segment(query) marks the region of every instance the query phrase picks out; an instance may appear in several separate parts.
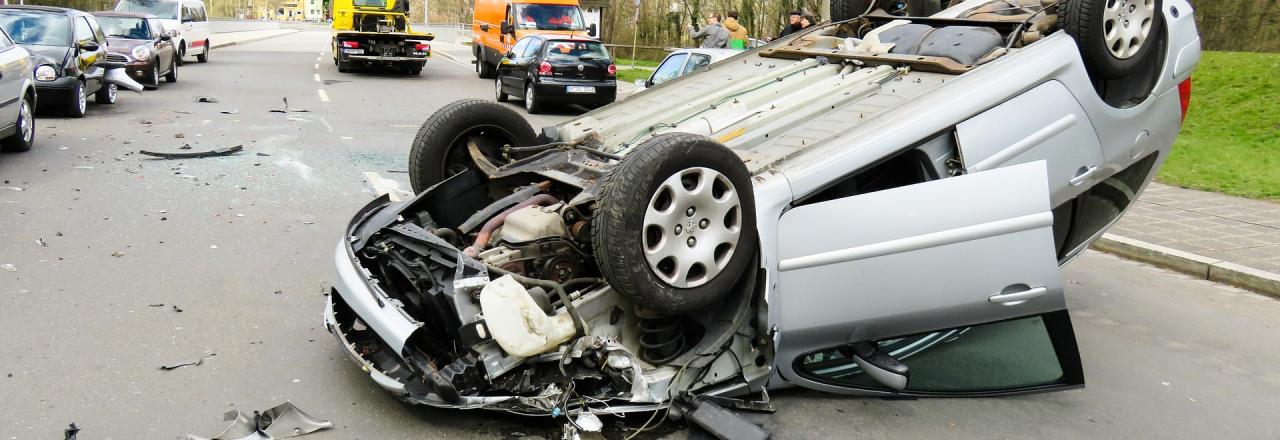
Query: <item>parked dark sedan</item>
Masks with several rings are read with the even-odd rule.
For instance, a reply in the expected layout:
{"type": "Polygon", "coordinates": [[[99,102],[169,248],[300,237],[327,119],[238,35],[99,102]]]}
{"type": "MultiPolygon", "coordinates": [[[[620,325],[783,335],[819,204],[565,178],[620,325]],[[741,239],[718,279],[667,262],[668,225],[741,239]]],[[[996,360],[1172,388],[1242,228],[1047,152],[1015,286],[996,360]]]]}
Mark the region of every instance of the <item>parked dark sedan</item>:
{"type": "Polygon", "coordinates": [[[93,16],[81,11],[56,7],[5,5],[0,7],[0,27],[17,43],[30,52],[39,99],[37,105],[42,110],[52,109],[63,110],[71,117],[82,117],[86,112],[88,95],[94,94],[96,103],[113,104],[117,97],[117,87],[103,80],[108,70],[95,63],[106,56],[108,42],[105,35],[93,16]]]}
{"type": "Polygon", "coordinates": [[[93,12],[109,41],[107,60],[127,63],[125,70],[129,76],[152,89],[158,87],[162,75],[169,82],[177,82],[177,53],[170,34],[164,29],[160,19],[148,14],[107,11],[93,12]]]}
{"type": "Polygon", "coordinates": [[[616,67],[604,45],[597,40],[584,37],[568,37],[556,35],[533,35],[518,41],[500,62],[495,83],[496,99],[504,103],[509,95],[523,96],[526,109],[531,113],[537,113],[545,103],[581,104],[592,108],[612,103],[616,97],[616,67]]]}

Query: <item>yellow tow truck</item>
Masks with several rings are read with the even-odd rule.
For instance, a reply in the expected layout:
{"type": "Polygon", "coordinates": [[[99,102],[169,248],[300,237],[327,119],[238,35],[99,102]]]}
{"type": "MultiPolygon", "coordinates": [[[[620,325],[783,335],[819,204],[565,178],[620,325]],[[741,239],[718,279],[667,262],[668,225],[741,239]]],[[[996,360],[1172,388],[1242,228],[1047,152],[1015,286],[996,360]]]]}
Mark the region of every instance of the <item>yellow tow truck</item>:
{"type": "Polygon", "coordinates": [[[333,0],[332,27],[333,31],[332,46],[334,61],[340,72],[350,72],[360,68],[377,66],[390,67],[410,75],[418,75],[431,54],[430,42],[434,39],[433,34],[413,31],[408,24],[408,0],[333,0]]]}

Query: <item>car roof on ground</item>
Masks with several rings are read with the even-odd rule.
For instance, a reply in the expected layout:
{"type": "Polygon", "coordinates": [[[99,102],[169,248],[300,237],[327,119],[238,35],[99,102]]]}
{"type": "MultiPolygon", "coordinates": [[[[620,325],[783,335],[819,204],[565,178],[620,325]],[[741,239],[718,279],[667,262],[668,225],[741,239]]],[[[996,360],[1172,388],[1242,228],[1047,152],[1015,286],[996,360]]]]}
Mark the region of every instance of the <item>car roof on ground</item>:
{"type": "Polygon", "coordinates": [[[153,14],[134,12],[101,11],[96,11],[91,13],[92,15],[104,17],[117,17],[140,18],[157,18],[153,14]]]}

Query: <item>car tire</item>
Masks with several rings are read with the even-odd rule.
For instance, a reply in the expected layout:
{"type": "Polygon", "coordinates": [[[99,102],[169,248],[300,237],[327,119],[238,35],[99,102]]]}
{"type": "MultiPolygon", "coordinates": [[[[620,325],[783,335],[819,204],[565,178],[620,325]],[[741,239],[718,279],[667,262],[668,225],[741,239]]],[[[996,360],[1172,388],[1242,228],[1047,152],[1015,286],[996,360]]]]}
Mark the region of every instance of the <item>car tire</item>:
{"type": "Polygon", "coordinates": [[[511,107],[487,100],[472,99],[453,102],[439,109],[424,122],[416,135],[410,151],[409,172],[412,190],[418,194],[457,173],[469,169],[478,169],[467,148],[467,140],[474,140],[486,157],[496,164],[505,162],[499,150],[504,144],[515,147],[536,145],[537,135],[527,120],[511,107]]]}
{"type": "Polygon", "coordinates": [[[1152,57],[1158,56],[1158,48],[1163,47],[1163,17],[1161,0],[1066,0],[1061,16],[1063,29],[1075,39],[1082,58],[1090,72],[1105,79],[1116,79],[1131,75],[1147,64],[1153,62],[1152,57]]]}
{"type": "Polygon", "coordinates": [[[205,40],[203,45],[204,49],[202,53],[196,56],[197,62],[202,63],[207,63],[209,60],[210,52],[209,41],[205,40]]]}
{"type": "Polygon", "coordinates": [[[183,65],[185,62],[184,58],[186,53],[186,44],[184,40],[179,43],[178,50],[176,60],[176,65],[183,65]]]}
{"type": "Polygon", "coordinates": [[[177,68],[179,64],[175,60],[171,66],[169,72],[165,76],[165,80],[170,83],[176,83],[178,80],[177,68]]]}
{"type": "Polygon", "coordinates": [[[118,86],[114,84],[103,84],[95,94],[95,103],[102,105],[110,105],[116,103],[118,95],[118,86]]]}
{"type": "Polygon", "coordinates": [[[832,22],[837,22],[852,19],[860,16],[867,12],[868,4],[868,0],[831,0],[830,9],[832,22]]]}
{"type": "Polygon", "coordinates": [[[531,85],[527,85],[525,89],[524,100],[524,106],[529,114],[536,114],[542,110],[542,105],[537,98],[535,88],[531,85]]]}
{"type": "Polygon", "coordinates": [[[337,68],[340,73],[348,73],[352,71],[351,64],[350,62],[339,60],[337,63],[337,68]]]}
{"type": "Polygon", "coordinates": [[[71,100],[66,105],[67,116],[74,118],[78,118],[82,117],[86,114],[88,97],[86,91],[86,87],[84,81],[80,79],[75,85],[71,92],[71,100]]]}
{"type": "Polygon", "coordinates": [[[161,71],[160,61],[157,59],[153,64],[152,69],[151,76],[148,82],[143,84],[145,89],[151,90],[158,89],[161,80],[159,72],[161,71]]]}
{"type": "Polygon", "coordinates": [[[508,102],[509,95],[504,91],[502,87],[501,78],[495,78],[495,100],[498,102],[508,102]]]}
{"type": "Polygon", "coordinates": [[[481,58],[477,58],[477,73],[480,78],[485,79],[490,79],[496,77],[496,66],[493,65],[486,62],[481,58]]]}
{"type": "Polygon", "coordinates": [[[694,311],[710,305],[728,293],[754,262],[757,244],[751,176],[743,161],[731,150],[707,137],[685,133],[668,133],[658,135],[642,143],[623,159],[605,178],[599,197],[599,207],[591,221],[591,234],[595,261],[612,288],[646,310],[660,314],[674,314],[694,311]]]}
{"type": "Polygon", "coordinates": [[[20,103],[19,114],[15,124],[15,133],[12,135],[0,141],[0,149],[11,152],[22,152],[30,150],[34,143],[35,128],[34,107],[34,100],[30,97],[24,96],[20,103]]]}

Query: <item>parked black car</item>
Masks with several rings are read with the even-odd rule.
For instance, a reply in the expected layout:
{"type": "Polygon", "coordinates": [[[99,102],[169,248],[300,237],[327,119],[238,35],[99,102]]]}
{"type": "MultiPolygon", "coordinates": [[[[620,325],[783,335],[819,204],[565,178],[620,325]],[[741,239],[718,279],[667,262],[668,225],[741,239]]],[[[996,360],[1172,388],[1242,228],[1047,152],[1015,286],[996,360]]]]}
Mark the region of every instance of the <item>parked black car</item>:
{"type": "Polygon", "coordinates": [[[117,86],[103,81],[107,71],[95,62],[106,58],[108,41],[94,16],[81,11],[56,7],[5,5],[0,7],[0,27],[17,43],[30,52],[39,99],[37,106],[42,110],[52,109],[63,110],[71,117],[81,117],[85,114],[88,95],[94,94],[96,103],[113,104],[117,97],[117,86]]]}
{"type": "Polygon", "coordinates": [[[604,45],[599,41],[591,38],[555,35],[532,35],[518,41],[499,63],[495,84],[496,100],[504,103],[509,95],[523,96],[526,109],[531,113],[537,113],[545,103],[581,104],[590,107],[596,107],[612,103],[616,97],[616,66],[604,45]]]}

